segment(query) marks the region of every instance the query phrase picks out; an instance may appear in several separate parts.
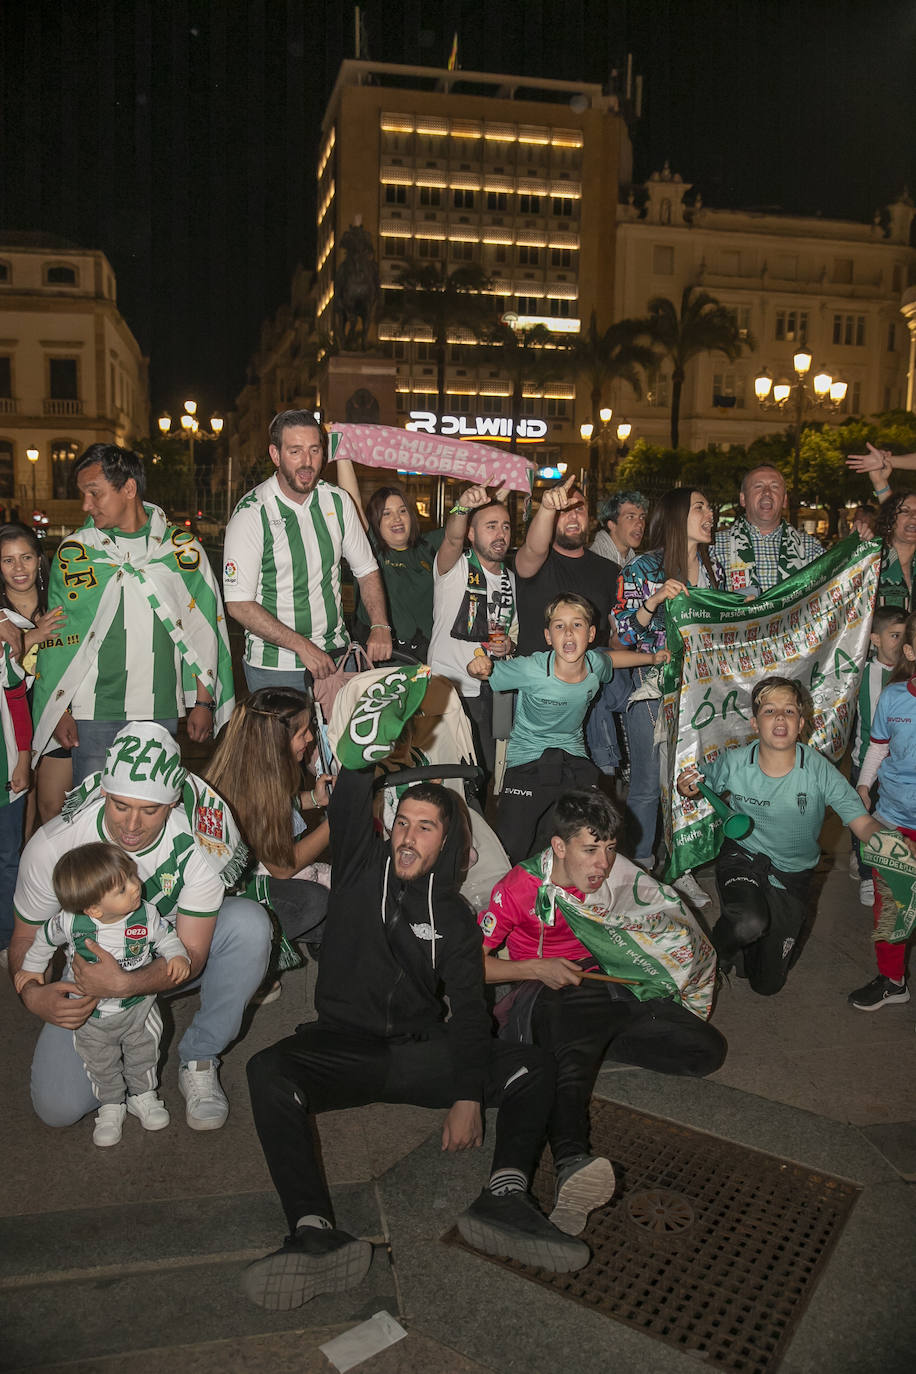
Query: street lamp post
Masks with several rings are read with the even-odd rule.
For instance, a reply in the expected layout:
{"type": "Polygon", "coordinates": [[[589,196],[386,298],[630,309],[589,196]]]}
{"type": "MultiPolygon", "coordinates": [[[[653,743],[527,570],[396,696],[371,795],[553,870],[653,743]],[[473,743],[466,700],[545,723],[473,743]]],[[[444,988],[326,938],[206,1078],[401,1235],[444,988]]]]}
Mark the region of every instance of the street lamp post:
{"type": "Polygon", "coordinates": [[[845,398],[848,385],[846,381],[834,377],[822,366],[808,383],[808,377],[814,357],[806,346],[801,346],[793,356],[794,382],[783,379],[775,383],[765,367],[755,379],[755,394],[761,408],[789,412],[792,416],[793,452],[792,487],[792,521],[797,522],[800,509],[800,453],[803,416],[808,409],[838,410],[845,398]]]}
{"type": "Polygon", "coordinates": [[[160,415],[157,423],[162,437],[168,437],[181,433],[187,438],[189,447],[189,460],[192,480],[194,487],[195,510],[202,509],[194,464],[194,444],[196,438],[209,439],[219,439],[224,425],[224,419],[216,413],[210,417],[210,430],[202,430],[197,415],[198,403],[192,399],[184,401],[184,412],[179,416],[179,429],[172,430],[172,418],[167,412],[160,415]]]}
{"type": "Polygon", "coordinates": [[[622,419],[614,428],[612,424],[613,410],[610,406],[599,409],[599,425],[587,421],[580,425],[580,434],[584,442],[589,445],[589,500],[590,508],[597,505],[598,488],[604,475],[605,454],[612,453],[610,467],[627,452],[626,444],[632,430],[632,425],[622,419]]]}
{"type": "Polygon", "coordinates": [[[37,509],[36,481],[37,467],[40,455],[39,449],[33,446],[26,448],[26,457],[31,466],[32,475],[33,519],[34,524],[34,513],[37,509]]]}

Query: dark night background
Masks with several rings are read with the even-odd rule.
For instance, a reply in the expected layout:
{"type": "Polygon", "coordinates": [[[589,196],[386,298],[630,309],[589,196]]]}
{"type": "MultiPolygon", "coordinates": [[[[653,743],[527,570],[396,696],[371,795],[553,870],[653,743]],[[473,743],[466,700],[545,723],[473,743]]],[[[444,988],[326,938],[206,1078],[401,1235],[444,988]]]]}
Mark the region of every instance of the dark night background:
{"type": "MultiPolygon", "coordinates": [[[[353,4],[342,0],[5,0],[0,17],[2,89],[0,229],[43,230],[107,252],[119,277],[119,306],[151,359],[152,412],[194,393],[207,408],[231,409],[263,318],[286,297],[290,272],[298,260],[311,268],[314,254],[314,167],[320,119],[342,58],[353,56],[353,4]]],[[[364,6],[372,60],[444,67],[456,29],[461,68],[601,82],[633,52],[634,71],[644,75],[644,115],[635,137],[635,178],[642,181],[665,160],[700,191],[707,206],[761,206],[866,220],[916,178],[916,0],[501,0],[453,0],[443,3],[371,0],[364,6]]]]}

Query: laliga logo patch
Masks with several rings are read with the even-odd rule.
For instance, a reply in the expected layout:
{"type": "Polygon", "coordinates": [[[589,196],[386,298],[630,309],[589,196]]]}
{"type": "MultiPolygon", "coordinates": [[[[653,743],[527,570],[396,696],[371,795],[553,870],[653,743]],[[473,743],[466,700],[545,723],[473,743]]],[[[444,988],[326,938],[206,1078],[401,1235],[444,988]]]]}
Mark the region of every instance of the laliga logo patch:
{"type": "Polygon", "coordinates": [[[224,567],[224,577],[226,581],[234,583],[237,579],[238,573],[238,568],[236,562],[232,560],[227,560],[224,567]]]}
{"type": "Polygon", "coordinates": [[[496,928],[497,920],[496,916],[491,912],[488,911],[481,922],[481,928],[485,937],[490,937],[496,928]]]}

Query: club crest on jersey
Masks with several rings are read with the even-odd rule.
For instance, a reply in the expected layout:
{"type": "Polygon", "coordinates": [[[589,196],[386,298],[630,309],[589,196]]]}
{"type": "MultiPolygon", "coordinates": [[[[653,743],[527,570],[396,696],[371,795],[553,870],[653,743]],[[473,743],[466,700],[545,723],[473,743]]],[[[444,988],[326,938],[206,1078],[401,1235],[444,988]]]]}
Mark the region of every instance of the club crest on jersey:
{"type": "Polygon", "coordinates": [[[140,957],[144,950],[145,940],[133,940],[127,939],[125,942],[125,958],[132,960],[140,957]]]}
{"type": "Polygon", "coordinates": [[[170,873],[160,874],[159,881],[159,887],[163,894],[167,896],[171,895],[175,887],[177,880],[177,874],[170,873]]]}
{"type": "Polygon", "coordinates": [[[797,795],[797,803],[798,809],[801,814],[805,814],[807,805],[807,796],[805,792],[799,792],[797,795]]]}
{"type": "Polygon", "coordinates": [[[219,841],[225,841],[225,821],[221,808],[199,805],[196,809],[196,830],[202,836],[219,841]]]}

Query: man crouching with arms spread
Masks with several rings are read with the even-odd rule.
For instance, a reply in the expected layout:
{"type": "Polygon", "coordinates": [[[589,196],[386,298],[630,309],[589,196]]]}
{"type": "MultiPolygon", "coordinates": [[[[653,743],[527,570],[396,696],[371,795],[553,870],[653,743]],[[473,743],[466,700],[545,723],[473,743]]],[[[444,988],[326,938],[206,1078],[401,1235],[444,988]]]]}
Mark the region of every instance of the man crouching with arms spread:
{"type": "Polygon", "coordinates": [[[372,829],[373,769],[344,770],[338,776],[329,809],[333,877],[316,992],[318,1019],[250,1060],[248,1072],[256,1128],[291,1231],[282,1248],[249,1266],[243,1282],[248,1297],[270,1310],[290,1310],[318,1294],[358,1286],[370,1267],[373,1246],[335,1227],[330,1196],[314,1150],[310,1115],[383,1101],[448,1108],[442,1131],[442,1150],[463,1150],[483,1143],[482,1108],[499,1106],[492,1173],[488,1185],[456,1223],[466,1242],[482,1251],[563,1272],[581,1269],[589,1259],[588,1246],[556,1229],[539,1210],[527,1189],[541,1149],[553,1095],[554,1066],[548,1054],[532,1046],[506,1045],[492,1039],[484,996],[480,932],[459,888],[468,860],[469,832],[463,806],[455,793],[433,782],[411,787],[400,800],[389,843],[372,829]]]}

